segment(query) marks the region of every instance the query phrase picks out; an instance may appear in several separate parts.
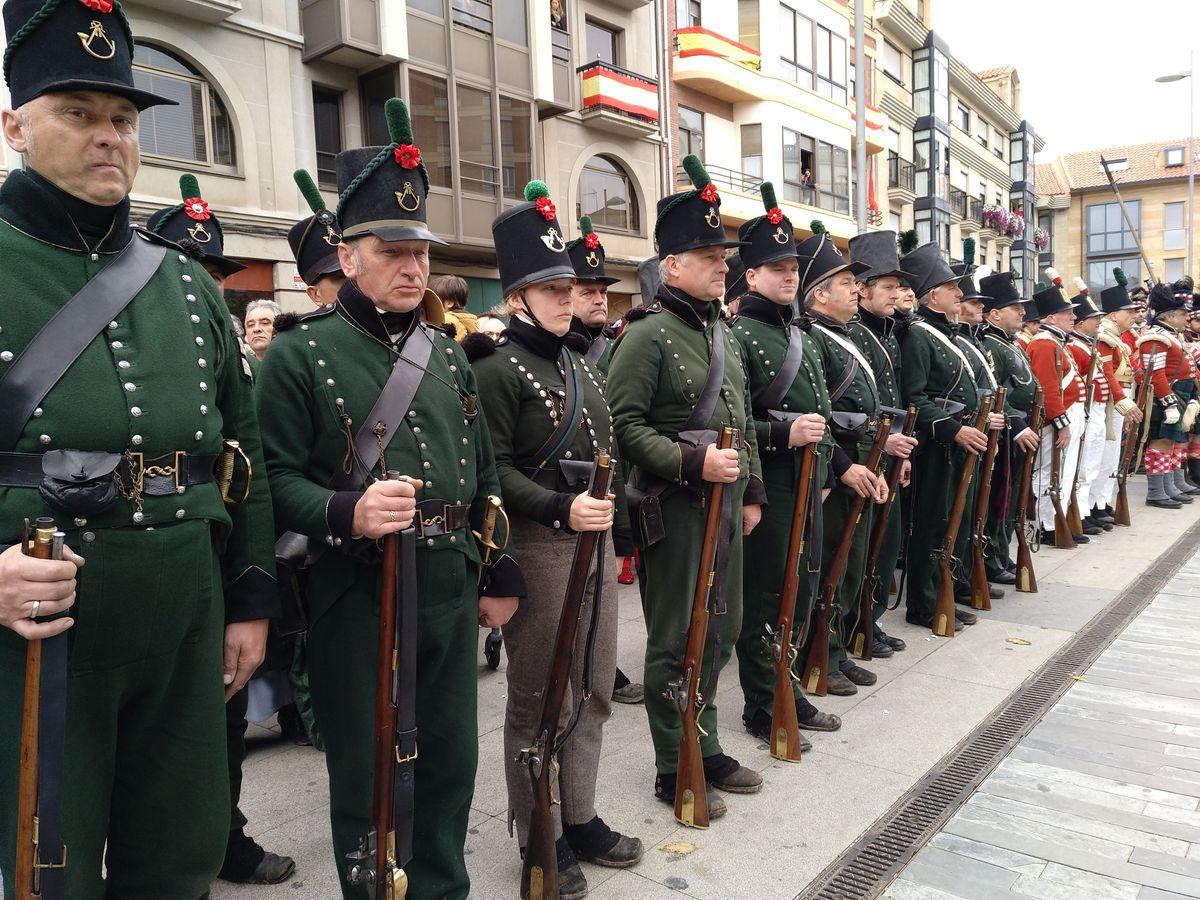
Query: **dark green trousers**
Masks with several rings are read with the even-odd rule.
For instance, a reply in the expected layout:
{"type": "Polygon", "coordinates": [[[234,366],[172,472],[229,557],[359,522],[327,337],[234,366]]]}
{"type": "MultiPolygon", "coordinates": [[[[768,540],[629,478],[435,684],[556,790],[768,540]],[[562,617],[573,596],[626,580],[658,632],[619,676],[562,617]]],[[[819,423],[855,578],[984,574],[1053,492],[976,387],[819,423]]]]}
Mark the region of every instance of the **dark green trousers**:
{"type": "MultiPolygon", "coordinates": [[[[477,763],[477,593],[475,575],[465,556],[455,551],[417,551],[419,597],[416,700],[419,754],[415,768],[414,858],[405,869],[409,879],[408,897],[417,900],[466,897],[470,888],[463,853],[477,763]]],[[[378,567],[362,565],[352,586],[310,625],[307,646],[313,706],[325,739],[330,788],[330,811],[334,856],[344,899],[366,900],[367,890],[346,884],[347,854],[356,850],[370,828],[377,644],[379,626],[378,567]]]]}
{"type": "MultiPolygon", "coordinates": [[[[873,618],[876,624],[886,611],[893,575],[895,575],[903,537],[903,506],[905,499],[904,494],[897,488],[897,495],[890,507],[884,536],[876,566],[876,584],[873,613],[873,618]]],[[[876,516],[881,514],[881,510],[877,507],[875,512],[876,516]]]]}
{"type": "Polygon", "coordinates": [[[229,699],[226,705],[226,741],[227,749],[231,812],[230,831],[236,831],[245,827],[248,821],[239,808],[240,795],[243,777],[242,769],[246,756],[246,746],[245,737],[248,727],[246,716],[248,708],[248,689],[244,688],[229,699]]]}
{"type": "Polygon", "coordinates": [[[1006,484],[1005,475],[998,466],[993,482],[993,509],[1006,490],[1009,495],[1005,517],[993,516],[988,521],[987,533],[989,541],[985,555],[985,565],[990,576],[1015,566],[1010,547],[1015,533],[1015,520],[1019,499],[1019,481],[1025,458],[1025,452],[1013,446],[1011,450],[1009,475],[1006,484]]]}
{"type": "MultiPolygon", "coordinates": [[[[771,714],[774,694],[774,664],[771,649],[765,638],[767,625],[773,627],[777,623],[781,591],[785,575],[785,559],[792,526],[792,517],[795,500],[793,466],[798,469],[791,458],[773,458],[763,459],[763,473],[768,502],[763,508],[762,520],[752,533],[744,538],[743,561],[744,579],[742,628],[736,643],[739,677],[744,697],[744,716],[749,719],[758,709],[771,714]]],[[[818,561],[810,559],[807,549],[813,544],[810,534],[799,560],[801,575],[794,616],[794,631],[791,640],[803,630],[813,599],[810,589],[809,567],[818,567],[818,561]]],[[[820,491],[825,479],[825,463],[820,460],[814,480],[812,502],[821,504],[820,491]]],[[[799,682],[793,682],[794,694],[799,697],[799,682]]]]}
{"type": "MultiPolygon", "coordinates": [[[[87,558],[80,575],[68,675],[65,826],[68,851],[66,895],[71,900],[194,900],[205,897],[222,863],[230,821],[222,676],[224,615],[219,568],[208,524],[198,520],[159,528],[97,531],[89,542],[73,531],[67,543],[87,558]]],[[[26,641],[0,627],[0,865],[4,872],[4,895],[12,898],[19,741],[26,641]]]]}
{"type": "Polygon", "coordinates": [[[954,551],[953,573],[956,585],[970,589],[973,551],[971,538],[976,507],[980,489],[979,481],[983,463],[977,460],[974,466],[974,472],[968,489],[965,507],[960,521],[954,551]]]}
{"type": "MultiPolygon", "coordinates": [[[[705,512],[689,492],[675,489],[664,496],[662,506],[666,537],[641,553],[646,577],[643,604],[647,633],[644,677],[646,705],[658,774],[676,773],[681,729],[679,708],[664,696],[669,683],[679,681],[700,558],[705,512]]],[[[710,616],[700,683],[703,691],[715,671],[719,673],[728,661],[740,632],[742,612],[742,553],[741,504],[745,480],[725,487],[732,496],[734,512],[726,572],[725,614],[710,616]],[[719,648],[713,657],[713,634],[719,634],[719,648]]],[[[706,757],[721,753],[714,692],[710,691],[699,719],[702,753],[706,757]]]]}
{"type": "Polygon", "coordinates": [[[907,554],[906,605],[910,614],[923,619],[931,618],[935,608],[939,577],[939,570],[933,554],[942,546],[948,519],[964,458],[962,451],[933,443],[920,449],[914,456],[913,471],[913,498],[911,528],[907,554]]]}

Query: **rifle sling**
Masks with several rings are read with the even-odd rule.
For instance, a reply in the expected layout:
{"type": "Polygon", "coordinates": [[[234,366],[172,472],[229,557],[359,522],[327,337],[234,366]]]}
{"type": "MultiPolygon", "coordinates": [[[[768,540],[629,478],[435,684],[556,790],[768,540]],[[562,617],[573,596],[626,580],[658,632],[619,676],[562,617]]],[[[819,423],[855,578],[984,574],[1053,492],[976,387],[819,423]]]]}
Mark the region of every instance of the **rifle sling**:
{"type": "Polygon", "coordinates": [[[35,864],[59,867],[40,869],[41,897],[45,900],[65,900],[65,869],[58,864],[65,862],[66,852],[64,843],[65,737],[68,687],[67,683],[68,635],[64,633],[42,640],[41,677],[39,692],[37,795],[38,843],[35,864]]]}
{"type": "Polygon", "coordinates": [[[756,418],[764,418],[769,410],[778,409],[795,381],[803,360],[803,332],[795,324],[788,327],[788,342],[784,360],[776,375],[756,400],[754,413],[756,418]]]}
{"type": "Polygon", "coordinates": [[[556,427],[526,465],[522,467],[524,475],[532,479],[548,465],[556,462],[569,445],[578,425],[580,410],[582,404],[580,379],[569,351],[565,347],[561,349],[559,360],[563,370],[565,386],[564,409],[556,427]]]}
{"type": "Polygon", "coordinates": [[[415,762],[417,755],[416,691],[417,675],[417,607],[416,530],[410,527],[399,535],[397,586],[397,658],[393,686],[394,703],[396,707],[395,762],[395,775],[393,783],[393,808],[397,865],[403,868],[413,856],[415,776],[415,762]]]}
{"type": "Polygon", "coordinates": [[[609,342],[607,337],[602,334],[595,339],[584,355],[584,360],[590,365],[596,365],[603,355],[609,342]]]}

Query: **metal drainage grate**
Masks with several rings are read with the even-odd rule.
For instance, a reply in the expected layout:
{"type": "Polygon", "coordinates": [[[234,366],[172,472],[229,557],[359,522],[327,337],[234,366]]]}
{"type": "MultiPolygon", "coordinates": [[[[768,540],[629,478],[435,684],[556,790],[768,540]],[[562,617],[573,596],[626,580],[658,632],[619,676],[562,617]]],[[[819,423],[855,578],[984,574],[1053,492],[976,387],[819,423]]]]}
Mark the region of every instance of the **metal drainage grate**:
{"type": "Polygon", "coordinates": [[[1084,670],[1151,601],[1195,551],[1200,528],[1198,521],[1174,542],[1141,577],[1103,609],[996,710],[891,807],[856,843],[821,872],[795,900],[868,900],[880,893],[967,799],[1020,740],[1024,738],[1074,682],[1070,676],[1084,670]]]}

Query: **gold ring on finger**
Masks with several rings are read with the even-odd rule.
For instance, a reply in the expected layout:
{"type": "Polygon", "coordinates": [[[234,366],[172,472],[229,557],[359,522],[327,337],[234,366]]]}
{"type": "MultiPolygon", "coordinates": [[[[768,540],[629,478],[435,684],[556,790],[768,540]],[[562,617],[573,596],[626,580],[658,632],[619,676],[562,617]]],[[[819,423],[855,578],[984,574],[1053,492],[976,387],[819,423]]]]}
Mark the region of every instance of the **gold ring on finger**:
{"type": "Polygon", "coordinates": [[[398,521],[398,514],[396,510],[391,510],[389,513],[389,517],[392,522],[398,521]]]}
{"type": "Polygon", "coordinates": [[[36,600],[32,602],[32,607],[29,616],[30,619],[36,619],[39,613],[41,601],[36,600]]]}

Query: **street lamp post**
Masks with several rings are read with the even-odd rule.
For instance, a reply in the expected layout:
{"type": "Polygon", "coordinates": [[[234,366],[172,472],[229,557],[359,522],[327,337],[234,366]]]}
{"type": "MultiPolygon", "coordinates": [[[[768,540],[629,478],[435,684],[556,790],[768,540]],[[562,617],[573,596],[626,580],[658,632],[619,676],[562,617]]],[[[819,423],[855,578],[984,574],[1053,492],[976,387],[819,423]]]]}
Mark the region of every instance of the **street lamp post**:
{"type": "Polygon", "coordinates": [[[1169,83],[1187,79],[1189,83],[1188,187],[1187,260],[1187,275],[1194,277],[1193,272],[1194,230],[1195,173],[1194,120],[1194,55],[1189,51],[1189,69],[1185,72],[1173,73],[1156,78],[1156,82],[1169,83]]]}

